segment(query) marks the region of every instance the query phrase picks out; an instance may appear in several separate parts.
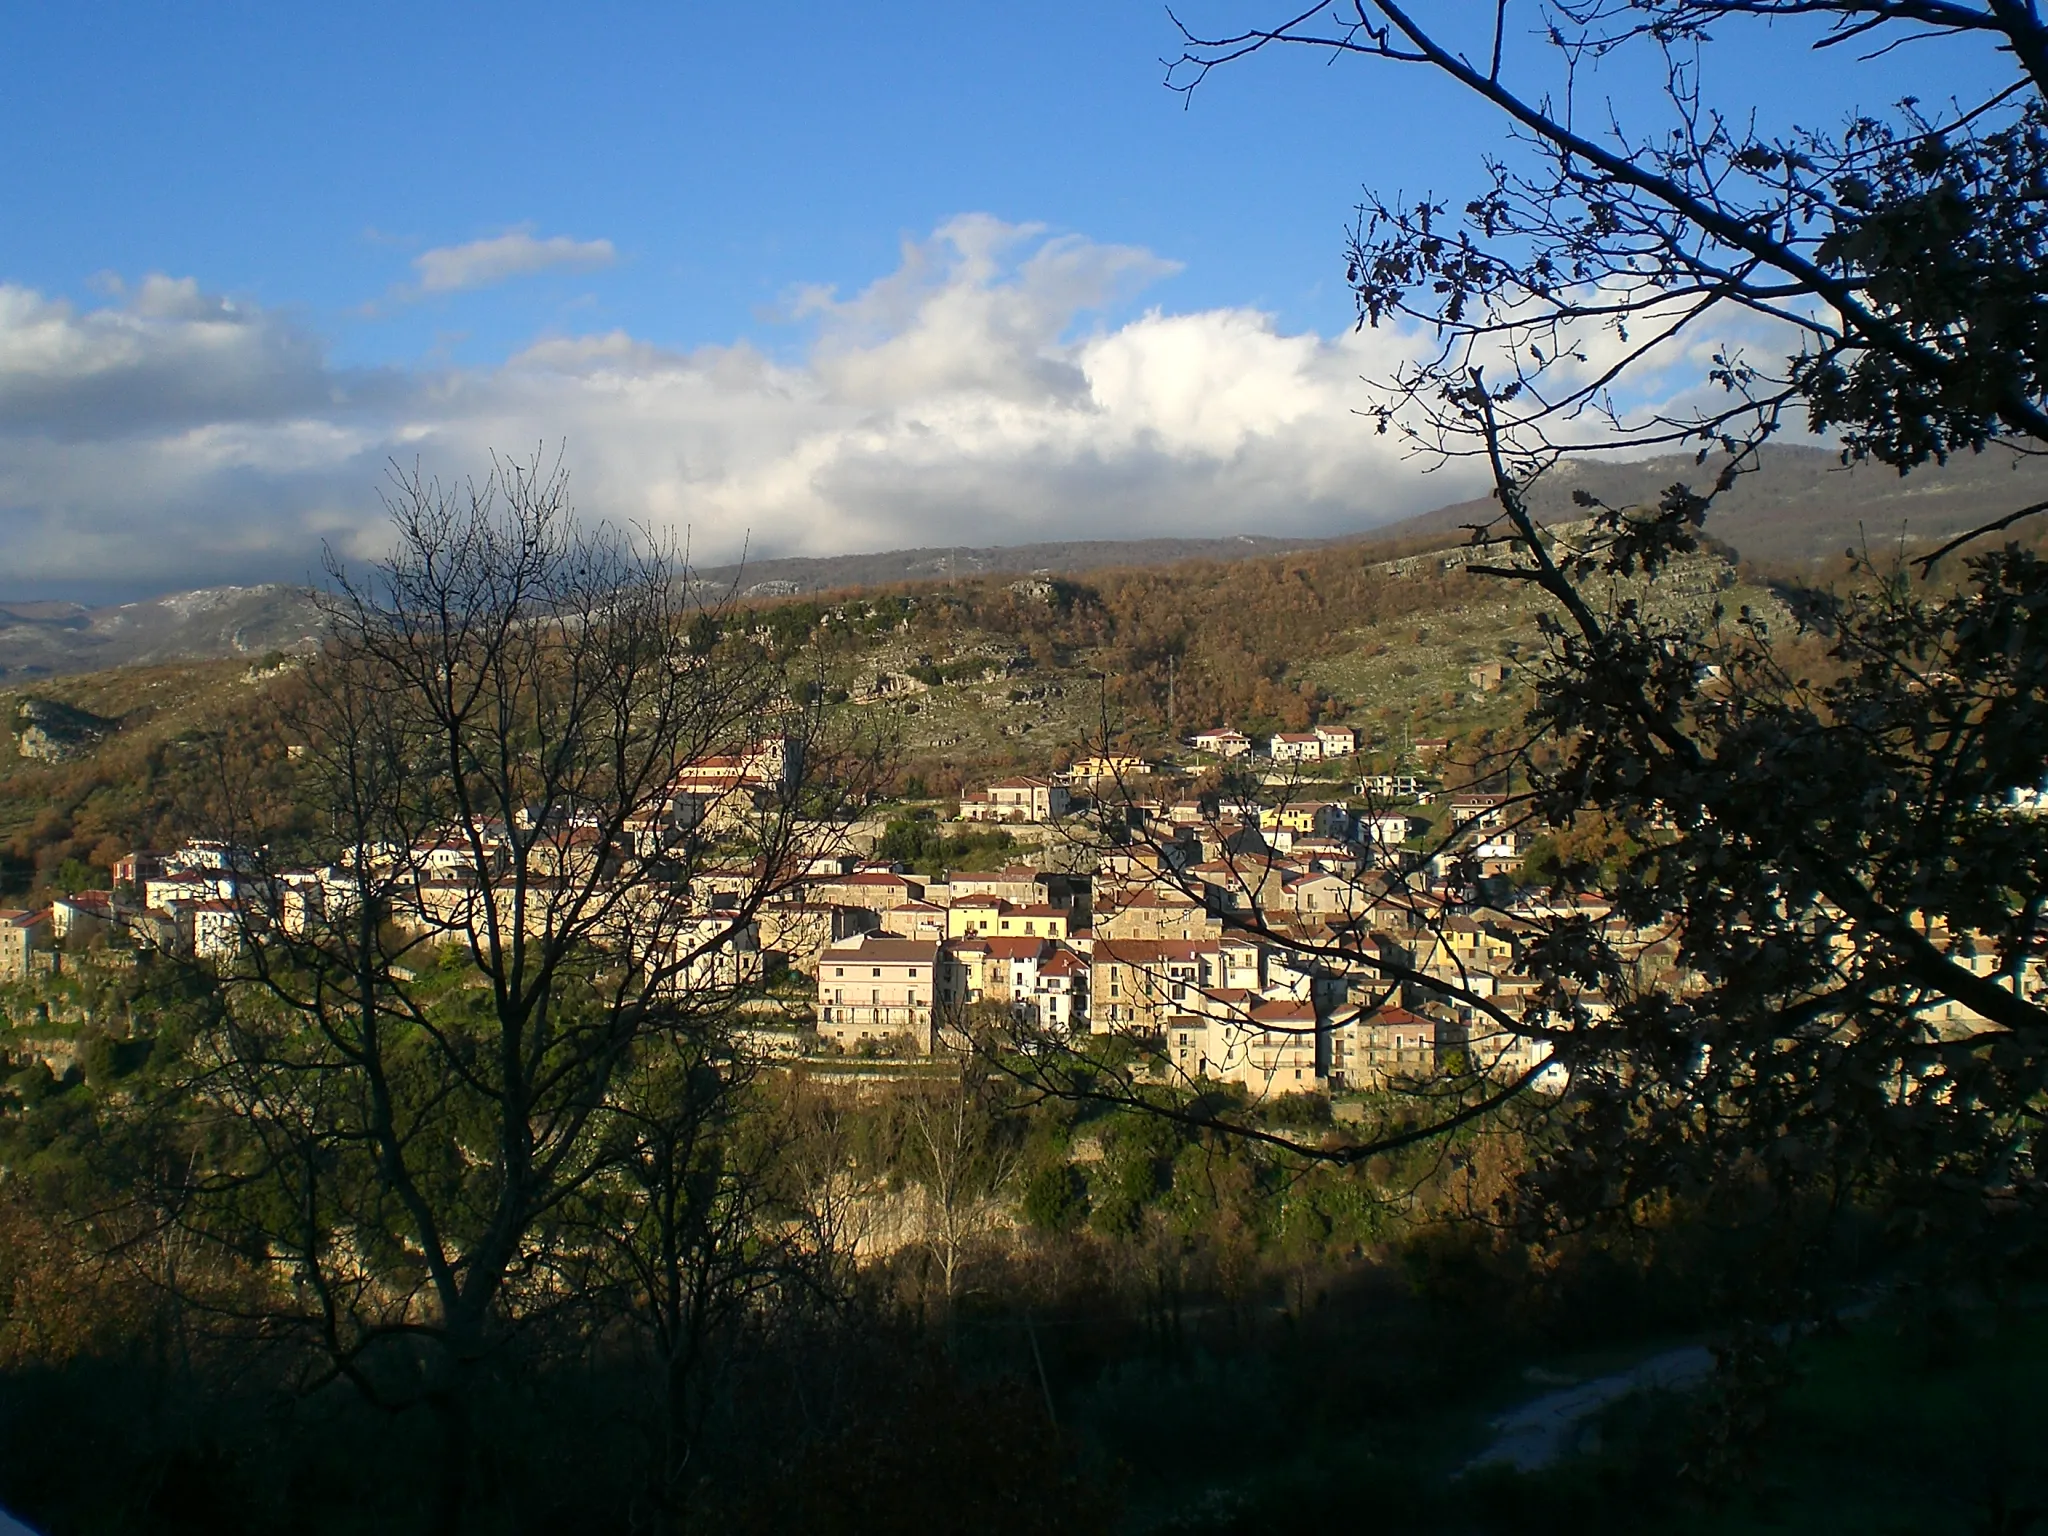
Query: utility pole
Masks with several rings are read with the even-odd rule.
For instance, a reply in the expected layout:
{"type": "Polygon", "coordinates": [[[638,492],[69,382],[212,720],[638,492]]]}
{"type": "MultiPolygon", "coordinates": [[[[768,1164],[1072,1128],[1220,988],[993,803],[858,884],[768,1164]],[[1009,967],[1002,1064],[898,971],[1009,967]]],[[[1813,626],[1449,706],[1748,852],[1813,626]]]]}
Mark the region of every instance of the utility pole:
{"type": "Polygon", "coordinates": [[[1170,653],[1168,659],[1169,681],[1168,722],[1170,738],[1177,741],[1177,718],[1175,688],[1176,684],[1176,657],[1170,653]]]}

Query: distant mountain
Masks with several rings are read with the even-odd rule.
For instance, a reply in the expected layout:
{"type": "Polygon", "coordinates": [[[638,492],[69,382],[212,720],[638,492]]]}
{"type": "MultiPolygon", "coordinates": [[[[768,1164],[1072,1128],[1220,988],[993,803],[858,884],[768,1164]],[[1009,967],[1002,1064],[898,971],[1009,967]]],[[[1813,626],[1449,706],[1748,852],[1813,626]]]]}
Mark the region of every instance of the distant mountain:
{"type": "Polygon", "coordinates": [[[70,603],[11,603],[0,605],[0,680],[15,683],[30,678],[179,659],[220,657],[302,649],[314,643],[320,620],[310,594],[295,586],[275,584],[250,587],[217,587],[114,606],[92,608],[70,603]]]}
{"type": "Polygon", "coordinates": [[[1038,573],[1072,575],[1105,568],[1166,565],[1194,559],[1223,560],[1279,554],[1333,542],[1327,539],[1288,539],[1240,534],[1228,538],[1071,541],[1010,546],[922,548],[828,557],[766,559],[699,570],[701,580],[720,586],[736,584],[740,596],[796,595],[848,588],[991,575],[1038,573]]]}
{"type": "MultiPolygon", "coordinates": [[[[1920,547],[2034,502],[2048,501],[2048,458],[2015,459],[1998,451],[1921,469],[1904,478],[1876,464],[1844,469],[1830,451],[1776,446],[1718,502],[1707,531],[1751,558],[1782,565],[1832,557],[1849,545],[1920,547]]],[[[1330,546],[1462,542],[1465,526],[1493,516],[1491,500],[1456,503],[1400,522],[1327,538],[1236,537],[1057,542],[1011,546],[922,548],[843,556],[769,559],[703,569],[697,575],[713,591],[730,588],[746,599],[984,576],[1084,573],[1112,568],[1254,558],[1330,546]]],[[[0,683],[142,663],[296,650],[313,644],[320,624],[310,593],[291,585],[211,588],[117,606],[92,608],[66,603],[0,603],[0,683]]],[[[1571,497],[1580,488],[1620,506],[1651,501],[1672,482],[1707,483],[1717,468],[1686,455],[1631,462],[1570,462],[1545,475],[1531,496],[1535,512],[1545,521],[1582,517],[1571,497]]]]}
{"type": "MultiPolygon", "coordinates": [[[[1759,468],[1741,477],[1710,514],[1707,531],[1747,556],[1774,564],[1825,559],[1860,541],[1877,550],[1900,540],[1925,545],[2034,502],[2048,500],[2048,457],[2018,459],[1998,451],[1923,468],[1906,477],[1874,463],[1845,469],[1832,451],[1776,445],[1763,451],[1759,468]]],[[[987,575],[1044,573],[1070,576],[1101,569],[1268,556],[1339,544],[1408,543],[1423,539],[1462,542],[1467,525],[1493,516],[1491,499],[1452,504],[1402,521],[1329,537],[1287,539],[1243,534],[1232,538],[1069,542],[981,548],[927,548],[831,557],[765,560],[702,570],[699,577],[718,586],[734,585],[742,597],[785,595],[987,575]]],[[[1572,493],[1581,488],[1617,506],[1654,501],[1671,483],[1709,484],[1720,462],[1699,463],[1689,453],[1630,462],[1567,461],[1541,479],[1531,500],[1542,521],[1582,518],[1572,493]]]]}
{"type": "MultiPolygon", "coordinates": [[[[294,585],[207,588],[118,606],[92,607],[68,602],[0,603],[0,684],[135,664],[298,650],[313,645],[321,624],[310,592],[294,585]]],[[[928,548],[834,557],[775,559],[702,569],[697,576],[714,592],[734,586],[742,597],[755,598],[985,575],[1048,573],[1065,575],[1111,567],[1162,565],[1193,559],[1229,559],[1278,554],[1328,541],[1245,536],[1230,538],[1065,542],[988,548],[928,548]]]]}
{"type": "MultiPolygon", "coordinates": [[[[1906,477],[1877,463],[1844,468],[1834,452],[1780,445],[1766,450],[1757,469],[1740,477],[1709,514],[1706,532],[1750,558],[1779,565],[1834,557],[1847,547],[1866,545],[1876,554],[1896,546],[1922,547],[2048,498],[2048,457],[2017,458],[2000,450],[1922,467],[1906,477]]],[[[1703,488],[1711,483],[1722,461],[1699,464],[1691,454],[1631,462],[1568,461],[1541,478],[1530,498],[1532,511],[1544,522],[1585,516],[1573,503],[1573,491],[1583,489],[1613,505],[1648,504],[1676,481],[1703,488]]],[[[1365,537],[1372,541],[1407,541],[1430,537],[1461,538],[1467,525],[1490,520],[1498,507],[1489,499],[1459,503],[1374,530],[1365,537]]]]}

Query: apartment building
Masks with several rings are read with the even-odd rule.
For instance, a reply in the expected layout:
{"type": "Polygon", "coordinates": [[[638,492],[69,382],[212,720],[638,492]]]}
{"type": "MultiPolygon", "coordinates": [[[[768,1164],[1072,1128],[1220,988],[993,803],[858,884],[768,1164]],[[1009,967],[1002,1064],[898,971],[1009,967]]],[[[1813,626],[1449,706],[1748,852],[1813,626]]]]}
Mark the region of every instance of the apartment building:
{"type": "Polygon", "coordinates": [[[862,1043],[908,1038],[919,1051],[929,1052],[933,1045],[934,1013],[938,998],[941,951],[937,941],[867,935],[834,945],[821,952],[818,970],[818,1034],[844,1050],[858,1050],[862,1043]]]}

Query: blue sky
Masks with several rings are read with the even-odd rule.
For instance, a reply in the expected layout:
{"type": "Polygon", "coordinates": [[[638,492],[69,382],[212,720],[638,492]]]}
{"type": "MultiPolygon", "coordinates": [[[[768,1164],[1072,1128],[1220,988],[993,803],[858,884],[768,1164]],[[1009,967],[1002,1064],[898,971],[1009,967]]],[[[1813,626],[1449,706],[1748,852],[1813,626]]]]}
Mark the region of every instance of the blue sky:
{"type": "MultiPolygon", "coordinates": [[[[1464,191],[1499,127],[1413,73],[1273,55],[1221,72],[1187,105],[1160,82],[1179,38],[1159,4],[736,6],[374,3],[313,7],[202,3],[13,7],[0,134],[0,597],[128,592],[304,573],[323,538],[358,554],[375,548],[377,467],[393,453],[459,473],[493,447],[563,439],[591,509],[689,528],[699,549],[816,552],[907,543],[1355,527],[1451,499],[1463,488],[1388,462],[1352,416],[1385,345],[1349,338],[1341,238],[1360,185],[1464,191]]],[[[1855,98],[1951,85],[1946,54],[1902,55],[1858,76],[1792,48],[1740,45],[1716,67],[1772,108],[1833,117],[1855,98]]],[[[1206,0],[1181,12],[1200,26],[1279,14],[1259,0],[1206,0]]],[[[1619,70],[1600,86],[1630,105],[1641,78],[1619,70]]],[[[1445,3],[1431,17],[1492,10],[1445,3]]]]}
{"type": "Polygon", "coordinates": [[[1470,158],[1365,99],[1356,80],[1297,58],[1242,72],[1204,92],[1192,112],[1160,83],[1178,35],[1157,3],[1099,2],[1024,9],[948,4],[791,8],[625,5],[348,5],[321,17],[297,6],[45,7],[30,15],[25,69],[0,103],[7,143],[36,149],[0,163],[0,203],[36,212],[0,236],[0,258],[10,279],[85,298],[96,272],[198,274],[206,287],[309,310],[345,361],[502,356],[542,327],[581,331],[620,323],[665,346],[777,336],[762,320],[803,283],[864,284],[893,267],[898,243],[967,210],[1150,247],[1188,265],[1150,297],[1179,308],[1246,303],[1274,309],[1285,325],[1341,326],[1348,314],[1338,261],[1344,224],[1362,176],[1386,166],[1426,182],[1470,158]],[[518,228],[614,243],[619,260],[600,282],[576,275],[357,317],[355,309],[409,279],[412,255],[518,228]]]}

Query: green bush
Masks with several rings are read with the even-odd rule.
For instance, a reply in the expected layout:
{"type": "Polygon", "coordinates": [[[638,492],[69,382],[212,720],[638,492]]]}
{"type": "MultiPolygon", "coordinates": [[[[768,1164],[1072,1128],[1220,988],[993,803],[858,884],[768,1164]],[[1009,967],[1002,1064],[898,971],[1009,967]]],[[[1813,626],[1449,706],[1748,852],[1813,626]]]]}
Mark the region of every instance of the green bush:
{"type": "Polygon", "coordinates": [[[1086,1183],[1077,1170],[1065,1161],[1043,1164],[1028,1176],[1022,1195],[1022,1215],[1031,1227],[1042,1232],[1065,1232],[1075,1229],[1089,1215],[1086,1183]]]}

